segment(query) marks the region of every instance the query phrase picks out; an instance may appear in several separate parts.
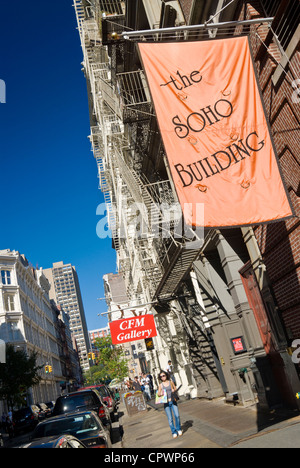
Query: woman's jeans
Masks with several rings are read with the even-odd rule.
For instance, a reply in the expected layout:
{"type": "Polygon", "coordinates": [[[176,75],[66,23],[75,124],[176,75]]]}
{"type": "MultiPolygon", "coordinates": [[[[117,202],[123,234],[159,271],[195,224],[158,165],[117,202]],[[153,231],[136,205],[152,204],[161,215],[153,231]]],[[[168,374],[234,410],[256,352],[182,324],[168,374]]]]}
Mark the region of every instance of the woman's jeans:
{"type": "Polygon", "coordinates": [[[143,392],[147,399],[147,400],[151,400],[150,388],[149,386],[145,386],[144,392],[143,392]]]}
{"type": "Polygon", "coordinates": [[[165,404],[164,403],[164,408],[167,416],[170,428],[172,432],[172,434],[176,434],[177,432],[181,430],[181,426],[179,412],[178,407],[176,402],[172,401],[165,404]],[[173,421],[173,416],[174,414],[175,423],[175,425],[173,421]]]}

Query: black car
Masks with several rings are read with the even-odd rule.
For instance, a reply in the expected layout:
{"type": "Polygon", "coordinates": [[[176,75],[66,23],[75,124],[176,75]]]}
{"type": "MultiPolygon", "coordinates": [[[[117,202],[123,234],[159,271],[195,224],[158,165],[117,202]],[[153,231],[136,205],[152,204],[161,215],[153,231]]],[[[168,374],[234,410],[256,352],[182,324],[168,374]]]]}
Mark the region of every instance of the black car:
{"type": "Polygon", "coordinates": [[[84,390],[70,393],[59,397],[56,401],[55,406],[53,412],[53,416],[64,414],[76,411],[82,411],[84,410],[95,411],[101,420],[102,424],[108,428],[111,434],[112,432],[112,424],[109,411],[106,405],[103,401],[99,393],[95,390],[84,390]]]}
{"type": "Polygon", "coordinates": [[[24,445],[19,448],[87,448],[83,443],[76,438],[71,435],[62,435],[60,436],[54,436],[38,439],[30,443],[24,445]]]}
{"type": "Polygon", "coordinates": [[[41,438],[62,435],[71,435],[79,440],[88,448],[111,448],[111,440],[108,430],[103,425],[100,419],[94,411],[80,411],[78,412],[68,413],[55,417],[49,418],[38,424],[33,434],[32,439],[34,441],[41,438]]]}
{"type": "Polygon", "coordinates": [[[115,414],[117,411],[118,407],[118,403],[114,398],[114,396],[111,391],[106,385],[102,384],[97,384],[99,385],[95,385],[87,387],[83,387],[78,390],[78,391],[89,390],[87,389],[97,390],[101,396],[103,401],[107,405],[110,415],[111,420],[113,423],[116,419],[116,415],[115,414]]]}
{"type": "Polygon", "coordinates": [[[17,434],[23,431],[30,431],[34,429],[38,423],[40,418],[40,409],[35,405],[30,405],[19,410],[13,413],[14,430],[15,434],[17,434]]]}

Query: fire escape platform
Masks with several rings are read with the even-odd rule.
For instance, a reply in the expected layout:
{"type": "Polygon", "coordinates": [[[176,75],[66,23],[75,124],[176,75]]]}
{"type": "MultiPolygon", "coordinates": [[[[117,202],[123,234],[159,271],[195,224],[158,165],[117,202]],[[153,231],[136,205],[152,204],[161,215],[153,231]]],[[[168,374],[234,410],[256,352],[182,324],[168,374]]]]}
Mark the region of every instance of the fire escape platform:
{"type": "Polygon", "coordinates": [[[159,285],[158,285],[154,299],[163,300],[172,297],[176,292],[181,282],[187,273],[189,272],[192,265],[199,255],[199,249],[191,249],[186,247],[186,245],[178,245],[167,267],[159,285]]]}

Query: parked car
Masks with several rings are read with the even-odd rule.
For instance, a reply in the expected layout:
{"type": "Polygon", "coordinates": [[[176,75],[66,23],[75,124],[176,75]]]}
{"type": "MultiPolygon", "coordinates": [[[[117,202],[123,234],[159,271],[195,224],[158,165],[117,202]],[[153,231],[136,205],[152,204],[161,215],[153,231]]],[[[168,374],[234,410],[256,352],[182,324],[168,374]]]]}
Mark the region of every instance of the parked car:
{"type": "Polygon", "coordinates": [[[38,406],[40,409],[40,419],[43,419],[47,417],[51,416],[51,412],[50,410],[45,403],[37,403],[36,406],[38,406]]]}
{"type": "Polygon", "coordinates": [[[36,405],[32,405],[23,408],[13,413],[14,430],[15,434],[17,434],[23,431],[30,431],[34,429],[38,423],[40,419],[40,409],[36,405]]]}
{"type": "Polygon", "coordinates": [[[30,443],[21,446],[18,448],[87,448],[81,441],[71,435],[62,435],[60,436],[54,436],[38,439],[30,443]]]}
{"type": "Polygon", "coordinates": [[[55,403],[55,401],[49,401],[51,402],[47,402],[45,403],[49,409],[51,413],[52,416],[52,414],[54,409],[55,403]]]}
{"type": "Polygon", "coordinates": [[[112,393],[108,387],[106,385],[102,384],[97,384],[99,385],[96,385],[85,387],[80,388],[79,391],[88,390],[88,389],[97,390],[100,394],[102,398],[102,399],[107,405],[110,415],[111,420],[114,421],[116,420],[115,413],[117,410],[117,403],[112,393]]]}
{"type": "Polygon", "coordinates": [[[93,389],[89,389],[87,390],[74,392],[58,397],[53,412],[53,416],[59,415],[76,411],[90,410],[95,411],[101,420],[104,426],[108,427],[111,434],[112,432],[112,425],[109,411],[106,405],[103,401],[100,395],[97,390],[93,389]]]}
{"type": "Polygon", "coordinates": [[[79,440],[88,448],[111,448],[112,446],[109,432],[103,425],[100,419],[94,411],[80,411],[78,412],[68,413],[47,419],[38,424],[32,436],[33,441],[46,437],[62,435],[71,435],[79,440]]]}

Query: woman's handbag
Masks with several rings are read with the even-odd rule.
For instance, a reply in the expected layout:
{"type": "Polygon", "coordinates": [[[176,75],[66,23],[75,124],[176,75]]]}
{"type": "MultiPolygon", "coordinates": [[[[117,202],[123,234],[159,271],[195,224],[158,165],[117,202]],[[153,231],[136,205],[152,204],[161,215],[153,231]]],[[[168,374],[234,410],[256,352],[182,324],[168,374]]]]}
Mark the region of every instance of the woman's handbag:
{"type": "Polygon", "coordinates": [[[172,391],[171,396],[172,401],[177,402],[179,400],[178,389],[177,390],[175,385],[171,380],[171,387],[172,391]]]}
{"type": "Polygon", "coordinates": [[[155,404],[160,404],[167,403],[167,394],[166,390],[163,390],[164,393],[163,396],[159,396],[158,393],[158,391],[156,391],[156,395],[155,404]]]}

